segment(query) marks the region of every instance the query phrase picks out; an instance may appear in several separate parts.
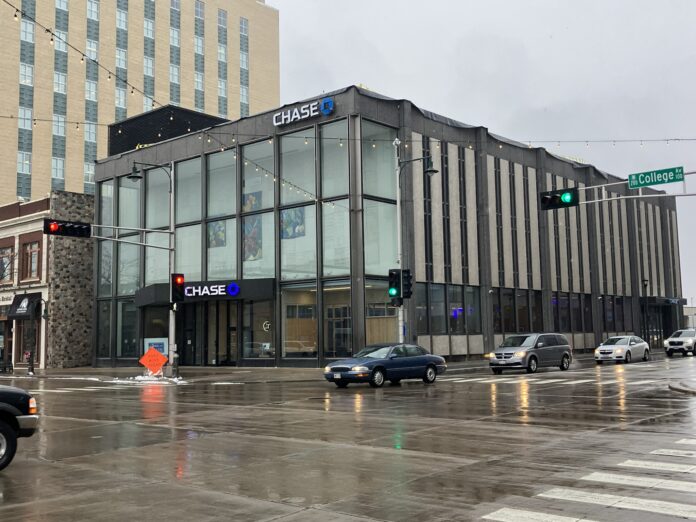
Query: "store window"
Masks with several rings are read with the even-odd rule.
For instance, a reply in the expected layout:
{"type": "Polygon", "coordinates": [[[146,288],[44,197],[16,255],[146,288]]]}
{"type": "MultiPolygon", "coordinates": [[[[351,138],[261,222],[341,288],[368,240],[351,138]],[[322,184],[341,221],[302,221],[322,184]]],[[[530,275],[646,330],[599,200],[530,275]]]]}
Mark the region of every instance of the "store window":
{"type": "Polygon", "coordinates": [[[275,358],[274,333],[274,322],[273,305],[271,301],[258,301],[256,302],[245,302],[243,308],[243,354],[244,358],[275,358]]]}
{"type": "Polygon", "coordinates": [[[118,301],[117,306],[116,345],[116,357],[121,358],[135,358],[139,356],[141,351],[138,346],[137,337],[137,310],[134,304],[131,302],[118,301]]]}
{"type": "Polygon", "coordinates": [[[168,338],[169,312],[169,308],[160,306],[161,307],[146,307],[142,309],[144,314],[143,329],[143,339],[161,338],[168,338]]]}
{"type": "Polygon", "coordinates": [[[396,198],[394,175],[396,164],[396,158],[393,142],[396,138],[396,130],[364,120],[362,120],[362,152],[363,190],[364,194],[392,199],[396,198]]]}
{"type": "Polygon", "coordinates": [[[281,353],[283,358],[304,358],[317,356],[317,334],[316,285],[294,285],[281,288],[281,305],[283,324],[281,332],[282,340],[281,353]]]}
{"type": "Polygon", "coordinates": [[[463,287],[454,285],[449,285],[448,289],[449,311],[448,315],[449,327],[449,335],[466,334],[466,315],[464,306],[463,287]]]}
{"type": "Polygon", "coordinates": [[[530,312],[528,300],[528,292],[525,290],[516,290],[516,303],[518,332],[523,333],[528,333],[531,331],[530,318],[530,312]]]}
{"type": "Polygon", "coordinates": [[[316,199],[315,166],[315,143],[314,128],[305,130],[280,137],[280,170],[281,180],[281,204],[291,204],[316,199]]]}
{"type": "Polygon", "coordinates": [[[207,280],[212,280],[237,279],[237,242],[236,225],[237,223],[235,219],[228,219],[207,223],[207,247],[208,269],[207,280]]]}
{"type": "Polygon", "coordinates": [[[21,280],[32,279],[38,279],[40,275],[40,243],[37,241],[33,241],[22,244],[21,275],[21,280]]]}
{"type": "Polygon", "coordinates": [[[429,334],[428,319],[428,288],[426,283],[416,283],[415,287],[416,317],[416,327],[417,335],[425,335],[429,334]]]}
{"type": "Polygon", "coordinates": [[[366,345],[385,342],[395,342],[398,338],[398,321],[397,308],[391,306],[387,291],[387,281],[367,281],[365,287],[366,309],[366,345]]]}
{"type": "Polygon", "coordinates": [[[281,279],[288,280],[316,278],[316,209],[314,205],[281,210],[280,217],[281,279]]]}
{"type": "MultiPolygon", "coordinates": [[[[169,281],[169,252],[161,248],[145,247],[145,285],[157,283],[164,283],[169,281]]],[[[169,234],[163,233],[155,232],[146,234],[146,243],[150,245],[154,245],[162,247],[169,247],[169,234]]]]}
{"type": "Polygon", "coordinates": [[[268,140],[242,147],[242,156],[243,160],[242,169],[242,212],[249,212],[274,207],[274,194],[275,180],[273,146],[268,140]]]}
{"type": "Polygon", "coordinates": [[[336,122],[320,126],[321,150],[321,162],[322,194],[324,198],[348,194],[349,188],[348,123],[346,119],[336,122]]]}
{"type": "Polygon", "coordinates": [[[0,248],[0,284],[7,284],[13,282],[14,252],[14,247],[6,247],[4,248],[0,248]]]}
{"type": "Polygon", "coordinates": [[[176,223],[178,224],[201,220],[201,162],[200,158],[195,158],[190,160],[176,164],[175,169],[176,197],[176,223]]]}
{"type": "Polygon", "coordinates": [[[243,237],[242,247],[243,271],[242,277],[251,279],[258,278],[270,278],[275,277],[275,249],[274,216],[271,212],[243,217],[242,227],[243,237]]]}
{"type": "Polygon", "coordinates": [[[213,217],[230,215],[236,213],[237,207],[236,166],[236,150],[229,150],[213,154],[208,156],[208,217],[213,217]]]}
{"type": "Polygon", "coordinates": [[[98,358],[107,358],[111,356],[111,352],[110,348],[111,342],[111,301],[99,301],[97,304],[97,348],[96,350],[98,358]]]}
{"type": "Polygon", "coordinates": [[[161,168],[148,170],[144,174],[146,193],[146,206],[145,210],[146,220],[146,227],[151,229],[163,227],[168,227],[170,222],[169,211],[170,202],[169,187],[170,184],[168,172],[161,168]]]}
{"type": "Polygon", "coordinates": [[[350,216],[348,200],[338,200],[321,206],[321,210],[323,218],[323,276],[335,276],[346,275],[350,273],[350,216]]]}
{"type": "MultiPolygon", "coordinates": [[[[139,278],[139,258],[140,246],[126,243],[117,243],[118,247],[117,295],[133,295],[138,288],[139,278]]],[[[132,236],[129,240],[137,241],[139,236],[132,236]]]]}
{"type": "Polygon", "coordinates": [[[349,281],[341,281],[339,282],[328,282],[323,285],[323,318],[324,324],[323,328],[324,340],[323,345],[325,358],[334,358],[349,357],[353,351],[352,338],[351,286],[349,281]]]}
{"type": "Polygon", "coordinates": [[[437,284],[430,284],[430,298],[429,303],[430,307],[430,324],[431,334],[435,335],[447,333],[447,323],[445,303],[445,285],[437,284]]]}
{"type": "Polygon", "coordinates": [[[131,180],[126,177],[122,177],[117,181],[119,182],[118,215],[118,226],[123,227],[140,228],[140,184],[139,180],[131,180]]]}
{"type": "Polygon", "coordinates": [[[396,262],[396,205],[369,200],[365,200],[363,216],[365,273],[372,275],[387,275],[389,270],[396,262]]]}
{"type": "Polygon", "coordinates": [[[101,297],[111,296],[113,291],[112,280],[113,259],[114,243],[110,241],[101,241],[98,243],[99,255],[99,271],[98,294],[101,297]]]}
{"type": "Polygon", "coordinates": [[[188,281],[199,281],[202,279],[201,266],[201,249],[202,245],[201,238],[201,225],[194,225],[190,226],[176,228],[175,246],[176,250],[175,260],[176,272],[183,273],[188,281]]]}
{"type": "Polygon", "coordinates": [[[467,286],[464,290],[465,298],[466,319],[467,333],[470,334],[480,334],[482,330],[481,327],[481,315],[480,292],[480,288],[467,286]]]}

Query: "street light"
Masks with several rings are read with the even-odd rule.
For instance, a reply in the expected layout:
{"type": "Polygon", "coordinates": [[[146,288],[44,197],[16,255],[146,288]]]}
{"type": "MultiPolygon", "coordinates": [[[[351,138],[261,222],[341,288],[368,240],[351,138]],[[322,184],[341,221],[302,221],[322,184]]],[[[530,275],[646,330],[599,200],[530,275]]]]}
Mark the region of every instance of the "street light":
{"type": "MultiPolygon", "coordinates": [[[[397,262],[399,269],[403,270],[402,236],[401,213],[401,174],[404,167],[409,164],[418,161],[424,161],[424,173],[430,176],[440,172],[433,167],[431,156],[426,156],[404,160],[400,160],[399,147],[401,142],[397,137],[393,143],[395,150],[397,160],[395,170],[395,176],[397,212],[397,262]]],[[[404,343],[404,319],[403,306],[398,306],[398,329],[399,343],[404,343]]]]}
{"type": "MultiPolygon", "coordinates": [[[[144,178],[142,167],[159,168],[165,171],[169,180],[169,249],[169,274],[173,272],[175,264],[175,220],[174,216],[175,204],[175,188],[173,174],[173,163],[162,165],[133,161],[131,172],[125,178],[134,181],[138,181],[144,178]]],[[[169,365],[170,371],[174,377],[178,377],[178,357],[176,343],[176,314],[175,307],[170,302],[168,338],[169,356],[169,365]]],[[[171,280],[169,296],[171,296],[171,280]]]]}

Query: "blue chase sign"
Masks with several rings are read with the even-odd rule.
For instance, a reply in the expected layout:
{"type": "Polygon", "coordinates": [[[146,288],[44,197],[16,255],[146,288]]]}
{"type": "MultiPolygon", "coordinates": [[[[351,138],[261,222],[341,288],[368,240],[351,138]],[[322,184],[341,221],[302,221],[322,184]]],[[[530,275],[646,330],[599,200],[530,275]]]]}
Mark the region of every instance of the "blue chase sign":
{"type": "Polygon", "coordinates": [[[325,98],[289,109],[283,110],[278,112],[273,115],[273,122],[274,126],[280,126],[317,117],[321,114],[327,116],[333,113],[334,109],[334,101],[332,97],[325,97],[325,98]]]}

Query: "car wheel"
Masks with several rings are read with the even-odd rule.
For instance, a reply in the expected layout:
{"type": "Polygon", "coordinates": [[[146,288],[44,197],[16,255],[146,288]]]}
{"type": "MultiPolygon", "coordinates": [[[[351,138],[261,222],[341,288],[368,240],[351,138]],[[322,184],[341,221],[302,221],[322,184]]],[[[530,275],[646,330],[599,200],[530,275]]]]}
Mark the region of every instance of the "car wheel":
{"type": "Polygon", "coordinates": [[[630,351],[628,351],[625,355],[625,363],[628,364],[631,362],[632,356],[630,351]]]}
{"type": "Polygon", "coordinates": [[[647,349],[645,349],[644,353],[643,358],[642,360],[647,362],[648,361],[650,360],[650,351],[647,349]]]}
{"type": "Polygon", "coordinates": [[[0,471],[10,464],[14,457],[17,447],[17,433],[11,426],[0,420],[0,471]]]}
{"type": "Polygon", "coordinates": [[[492,370],[493,374],[497,375],[501,375],[502,373],[502,369],[498,368],[493,368],[492,370]]]}
{"type": "Polygon", "coordinates": [[[603,361],[599,360],[597,360],[595,361],[597,365],[602,365],[603,363],[603,361]]]}
{"type": "Polygon", "coordinates": [[[667,357],[672,358],[674,354],[672,350],[668,350],[666,353],[667,357]]]}
{"type": "Polygon", "coordinates": [[[536,357],[533,356],[529,358],[528,365],[526,369],[526,372],[531,374],[536,373],[536,372],[538,368],[538,363],[536,357]]]}
{"type": "Polygon", "coordinates": [[[345,388],[347,387],[349,383],[345,381],[334,381],[336,386],[339,388],[345,388]]]}
{"type": "Polygon", "coordinates": [[[423,377],[423,382],[427,384],[433,384],[435,381],[437,377],[437,370],[434,366],[430,365],[426,367],[425,373],[423,377]]]}
{"type": "Polygon", "coordinates": [[[391,379],[390,381],[391,385],[397,386],[400,385],[401,381],[400,379],[391,379]]]}
{"type": "Polygon", "coordinates": [[[569,369],[570,363],[570,358],[568,354],[564,354],[560,365],[560,369],[561,371],[565,371],[569,369]]]}
{"type": "Polygon", "coordinates": [[[369,383],[371,387],[376,388],[382,387],[385,381],[385,377],[384,370],[378,368],[373,371],[371,375],[369,383]]]}

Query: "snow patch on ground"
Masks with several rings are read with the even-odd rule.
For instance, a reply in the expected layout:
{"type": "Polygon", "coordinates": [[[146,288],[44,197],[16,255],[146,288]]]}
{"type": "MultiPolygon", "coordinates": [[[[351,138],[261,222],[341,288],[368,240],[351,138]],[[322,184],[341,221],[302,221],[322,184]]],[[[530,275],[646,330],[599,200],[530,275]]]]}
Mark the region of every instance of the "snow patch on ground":
{"type": "Polygon", "coordinates": [[[124,378],[115,378],[106,382],[121,384],[139,385],[146,384],[176,385],[187,385],[189,383],[180,377],[176,378],[169,378],[160,376],[148,375],[139,376],[124,378]]]}

